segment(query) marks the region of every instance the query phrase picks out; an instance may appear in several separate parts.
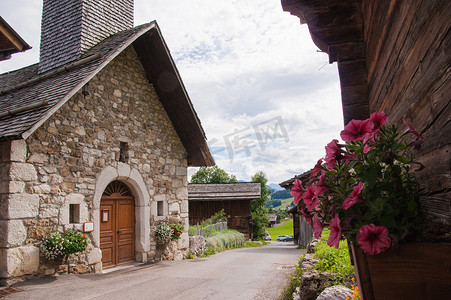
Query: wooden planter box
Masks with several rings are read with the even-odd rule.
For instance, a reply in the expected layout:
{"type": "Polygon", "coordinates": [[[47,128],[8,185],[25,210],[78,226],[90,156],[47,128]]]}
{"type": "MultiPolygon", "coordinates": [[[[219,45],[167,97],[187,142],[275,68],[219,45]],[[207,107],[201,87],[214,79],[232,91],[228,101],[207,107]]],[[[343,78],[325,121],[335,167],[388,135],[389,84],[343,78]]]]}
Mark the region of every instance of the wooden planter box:
{"type": "Polygon", "coordinates": [[[450,299],[451,295],[451,244],[409,243],[411,244],[403,244],[396,248],[374,256],[364,254],[358,246],[351,245],[351,250],[359,288],[363,300],[418,299],[450,299]]]}

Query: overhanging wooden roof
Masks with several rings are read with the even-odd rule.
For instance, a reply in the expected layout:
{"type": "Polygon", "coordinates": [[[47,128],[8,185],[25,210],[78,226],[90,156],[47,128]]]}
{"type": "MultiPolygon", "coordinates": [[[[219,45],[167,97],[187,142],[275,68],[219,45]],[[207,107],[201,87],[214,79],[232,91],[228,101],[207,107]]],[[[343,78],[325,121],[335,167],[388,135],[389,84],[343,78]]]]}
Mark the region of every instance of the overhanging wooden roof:
{"type": "Polygon", "coordinates": [[[328,54],[330,63],[337,62],[340,79],[344,120],[345,125],[352,119],[365,119],[369,117],[369,109],[367,75],[365,56],[365,48],[363,34],[363,27],[360,9],[360,5],[358,0],[348,0],[344,1],[330,0],[281,0],[283,9],[300,18],[302,24],[307,24],[313,41],[320,49],[328,54]]]}
{"type": "Polygon", "coordinates": [[[261,183],[225,183],[223,184],[188,184],[188,201],[213,201],[236,200],[253,200],[257,199],[261,197],[261,183]]]}
{"type": "Polygon", "coordinates": [[[0,61],[5,60],[10,58],[12,54],[25,51],[31,48],[4,19],[0,15],[0,61]]]}
{"type": "Polygon", "coordinates": [[[162,104],[167,112],[170,119],[188,154],[187,158],[189,166],[213,166],[214,162],[207,145],[205,134],[178,72],[156,22],[156,21],[120,32],[106,39],[94,47],[76,61],[57,69],[38,74],[38,64],[0,75],[0,140],[11,139],[24,139],[28,137],[110,62],[132,44],[141,61],[149,81],[153,83],[162,104]]]}
{"type": "Polygon", "coordinates": [[[313,170],[314,169],[311,169],[299,175],[297,175],[292,178],[285,181],[281,183],[278,185],[287,190],[291,189],[293,186],[294,181],[297,179],[301,180],[301,182],[303,182],[304,186],[310,179],[310,174],[312,174],[313,170]]]}

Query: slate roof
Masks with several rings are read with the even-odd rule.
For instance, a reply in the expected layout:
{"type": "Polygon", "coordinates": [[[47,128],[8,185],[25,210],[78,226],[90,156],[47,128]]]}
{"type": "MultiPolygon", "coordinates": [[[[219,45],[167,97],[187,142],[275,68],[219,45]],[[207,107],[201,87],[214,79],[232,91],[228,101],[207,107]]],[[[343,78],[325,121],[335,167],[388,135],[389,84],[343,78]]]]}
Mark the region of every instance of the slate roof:
{"type": "Polygon", "coordinates": [[[187,151],[189,164],[193,166],[210,166],[215,164],[207,146],[205,134],[188,96],[156,22],[154,21],[137,27],[117,33],[98,44],[83,55],[78,60],[58,69],[38,74],[38,64],[0,75],[0,140],[26,138],[31,134],[105,66],[127,47],[133,45],[141,60],[150,82],[157,83],[155,87],[160,99],[187,151]],[[176,86],[170,96],[158,85],[168,85],[163,79],[158,81],[160,73],[167,73],[171,84],[176,86]],[[178,106],[177,110],[173,110],[172,106],[178,106]]]}

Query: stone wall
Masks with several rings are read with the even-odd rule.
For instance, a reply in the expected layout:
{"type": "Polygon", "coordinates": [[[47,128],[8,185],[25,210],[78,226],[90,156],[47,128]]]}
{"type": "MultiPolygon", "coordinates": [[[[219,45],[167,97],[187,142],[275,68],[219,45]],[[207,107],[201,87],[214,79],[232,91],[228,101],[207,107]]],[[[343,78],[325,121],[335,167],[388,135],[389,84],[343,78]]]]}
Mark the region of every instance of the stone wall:
{"type": "Polygon", "coordinates": [[[53,266],[39,256],[39,241],[52,230],[81,230],[83,222],[90,220],[95,222],[94,195],[100,184],[99,174],[117,169],[117,179],[127,182],[134,174],[142,180],[135,196],[135,207],[139,203],[144,206],[136,217],[137,224],[145,219],[150,221],[137,234],[144,245],[140,246],[139,260],[147,261],[164,258],[172,259],[187,256],[189,244],[187,231],[182,234],[182,239],[170,247],[172,255],[162,255],[167,249],[157,249],[154,230],[156,223],[171,219],[181,221],[188,229],[187,164],[187,154],[154,89],[145,76],[144,71],[132,47],[129,47],[99,73],[55,113],[26,140],[15,140],[1,144],[2,148],[0,179],[1,208],[0,231],[0,277],[9,282],[12,277],[20,277],[29,274],[51,274],[59,272],[91,272],[101,270],[101,255],[98,239],[94,233],[90,234],[90,245],[85,253],[70,258],[66,267],[53,266]],[[80,204],[77,223],[69,224],[69,206],[73,203],[80,204]],[[157,217],[157,201],[163,201],[163,215],[157,217]],[[120,169],[127,169],[130,175],[120,176],[120,169]],[[142,193],[148,195],[148,200],[138,199],[142,193]],[[143,213],[151,216],[143,217],[143,213]]]}

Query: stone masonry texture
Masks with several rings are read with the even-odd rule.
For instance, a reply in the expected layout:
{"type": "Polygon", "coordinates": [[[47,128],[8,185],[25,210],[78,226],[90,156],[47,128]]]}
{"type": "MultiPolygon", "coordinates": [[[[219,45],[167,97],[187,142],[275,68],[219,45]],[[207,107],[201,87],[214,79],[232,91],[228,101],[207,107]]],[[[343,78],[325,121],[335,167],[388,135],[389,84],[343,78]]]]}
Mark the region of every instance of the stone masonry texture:
{"type": "Polygon", "coordinates": [[[9,259],[0,263],[0,278],[10,284],[16,279],[38,274],[48,275],[60,273],[81,273],[98,271],[101,257],[100,251],[91,242],[92,236],[88,235],[90,243],[86,252],[76,255],[72,255],[66,264],[57,264],[46,261],[42,255],[37,255],[41,239],[53,230],[81,229],[81,224],[67,224],[63,215],[67,215],[67,203],[76,198],[87,211],[82,213],[92,219],[92,204],[94,191],[96,187],[96,175],[107,167],[118,168],[121,142],[128,144],[128,155],[124,163],[139,171],[150,197],[150,207],[158,200],[164,200],[167,210],[163,220],[151,214],[149,231],[151,244],[147,256],[148,260],[159,259],[181,259],[188,254],[188,243],[181,240],[173,243],[166,249],[159,249],[155,241],[154,229],[158,222],[174,219],[188,226],[187,195],[187,154],[177,134],[152,85],[148,82],[141,64],[133,48],[129,47],[111,62],[54,114],[26,140],[3,142],[2,148],[0,177],[1,181],[0,190],[1,203],[0,210],[0,229],[8,233],[0,238],[0,257],[9,259]]]}

